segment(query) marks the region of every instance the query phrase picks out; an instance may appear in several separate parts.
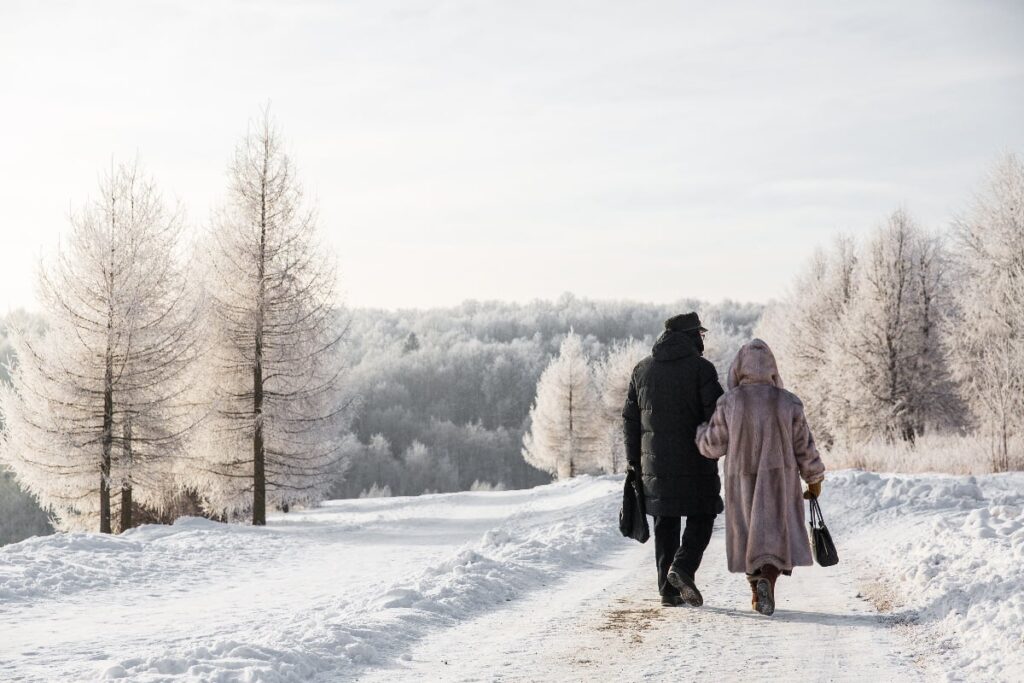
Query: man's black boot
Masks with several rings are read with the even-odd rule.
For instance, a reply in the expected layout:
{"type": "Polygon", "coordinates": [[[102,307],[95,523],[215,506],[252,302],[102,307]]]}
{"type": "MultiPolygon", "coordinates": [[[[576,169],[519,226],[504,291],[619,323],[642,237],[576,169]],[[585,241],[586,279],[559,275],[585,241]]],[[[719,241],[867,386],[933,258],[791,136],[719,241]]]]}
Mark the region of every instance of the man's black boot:
{"type": "Polygon", "coordinates": [[[680,593],[683,602],[689,606],[698,607],[703,605],[703,597],[694,582],[693,577],[672,565],[667,575],[668,582],[674,586],[680,593]]]}

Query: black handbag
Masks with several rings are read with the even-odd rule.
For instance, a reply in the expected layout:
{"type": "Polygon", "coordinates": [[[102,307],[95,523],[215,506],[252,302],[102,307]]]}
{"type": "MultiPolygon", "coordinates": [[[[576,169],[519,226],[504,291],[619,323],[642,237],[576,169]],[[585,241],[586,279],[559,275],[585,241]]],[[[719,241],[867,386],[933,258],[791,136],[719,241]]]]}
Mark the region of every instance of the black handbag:
{"type": "Polygon", "coordinates": [[[836,548],[830,533],[825,525],[819,503],[815,497],[810,500],[810,538],[815,561],[822,567],[835,566],[839,560],[836,548]]]}
{"type": "Polygon", "coordinates": [[[634,470],[628,470],[626,475],[623,496],[623,502],[619,514],[619,529],[623,536],[644,543],[650,538],[650,532],[646,516],[642,485],[636,478],[634,470]]]}

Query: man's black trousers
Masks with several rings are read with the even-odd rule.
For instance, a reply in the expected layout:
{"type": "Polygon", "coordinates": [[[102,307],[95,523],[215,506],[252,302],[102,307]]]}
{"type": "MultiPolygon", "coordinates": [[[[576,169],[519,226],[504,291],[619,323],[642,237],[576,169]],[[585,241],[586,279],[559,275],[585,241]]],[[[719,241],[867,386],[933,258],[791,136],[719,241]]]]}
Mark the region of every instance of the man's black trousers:
{"type": "Polygon", "coordinates": [[[691,515],[686,518],[685,529],[682,533],[682,540],[680,544],[681,517],[665,516],[654,516],[654,535],[659,591],[663,596],[679,594],[677,589],[666,581],[669,569],[673,564],[691,577],[695,575],[712,534],[715,515],[691,515]]]}

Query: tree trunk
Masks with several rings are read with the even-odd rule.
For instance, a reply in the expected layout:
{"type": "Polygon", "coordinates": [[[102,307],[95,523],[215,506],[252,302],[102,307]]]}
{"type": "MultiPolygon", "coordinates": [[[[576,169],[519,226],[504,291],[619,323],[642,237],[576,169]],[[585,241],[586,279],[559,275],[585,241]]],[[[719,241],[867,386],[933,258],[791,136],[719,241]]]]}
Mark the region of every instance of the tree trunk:
{"type": "Polygon", "coordinates": [[[254,369],[254,410],[255,424],[253,445],[254,465],[253,500],[253,510],[252,525],[266,525],[266,489],[265,466],[265,451],[263,435],[263,425],[262,406],[263,398],[261,369],[258,364],[254,369]]]}
{"type": "MultiPolygon", "coordinates": [[[[262,369],[263,325],[262,311],[258,315],[255,339],[255,360],[253,368],[254,406],[254,431],[253,448],[254,468],[253,491],[253,508],[252,525],[266,525],[266,487],[265,464],[265,448],[263,430],[263,376],[262,369]]],[[[261,279],[261,289],[260,306],[262,306],[262,276],[261,279]]],[[[262,275],[262,263],[260,269],[262,275]]]]}
{"type": "Polygon", "coordinates": [[[572,478],[575,476],[575,451],[576,447],[574,426],[573,421],[573,391],[570,385],[568,410],[569,424],[569,477],[572,478]]]}
{"type": "Polygon", "coordinates": [[[112,533],[111,522],[109,480],[110,462],[107,458],[101,465],[100,498],[100,533],[112,533]]]}
{"type": "Polygon", "coordinates": [[[100,533],[112,533],[111,522],[111,506],[110,483],[111,456],[113,437],[113,391],[112,387],[113,379],[113,360],[108,346],[104,382],[104,408],[103,419],[101,473],[100,490],[100,533]]]}
{"type": "Polygon", "coordinates": [[[906,424],[902,428],[901,432],[902,440],[912,446],[916,445],[916,430],[912,425],[906,424]]]}
{"type": "MultiPolygon", "coordinates": [[[[120,528],[121,533],[133,527],[132,492],[132,485],[130,479],[126,479],[122,484],[121,493],[120,528]]],[[[132,459],[132,433],[131,420],[129,417],[124,426],[124,457],[131,473],[132,459]]]]}
{"type": "Polygon", "coordinates": [[[133,527],[132,502],[132,488],[130,484],[122,484],[121,495],[120,533],[121,533],[133,527]]]}
{"type": "Polygon", "coordinates": [[[1004,414],[1002,421],[1000,433],[999,451],[996,466],[992,469],[996,472],[1009,471],[1009,442],[1008,437],[1009,427],[1007,419],[1004,414]]]}
{"type": "MultiPolygon", "coordinates": [[[[102,452],[101,456],[100,509],[100,533],[112,533],[111,520],[111,502],[110,479],[113,437],[113,358],[113,303],[111,298],[108,302],[107,318],[103,398],[104,404],[101,444],[102,452]]],[[[114,243],[111,239],[109,270],[107,276],[108,295],[113,296],[114,284],[114,243]]],[[[114,224],[109,227],[113,235],[114,224]]],[[[116,200],[112,197],[111,203],[112,207],[116,200]]]]}
{"type": "Polygon", "coordinates": [[[260,238],[259,253],[257,266],[258,292],[254,346],[253,384],[254,392],[254,434],[253,447],[254,467],[252,524],[261,526],[266,524],[266,497],[265,448],[263,430],[263,408],[264,394],[262,364],[263,360],[263,332],[265,308],[265,276],[267,209],[266,187],[267,159],[269,152],[265,147],[261,194],[260,238]]]}

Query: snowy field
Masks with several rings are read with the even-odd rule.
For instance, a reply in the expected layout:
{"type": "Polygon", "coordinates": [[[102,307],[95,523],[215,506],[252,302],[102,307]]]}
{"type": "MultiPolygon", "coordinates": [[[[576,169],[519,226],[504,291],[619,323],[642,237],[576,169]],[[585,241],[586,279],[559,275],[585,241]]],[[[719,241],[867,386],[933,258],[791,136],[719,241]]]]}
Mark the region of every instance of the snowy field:
{"type": "Polygon", "coordinates": [[[654,587],[653,548],[620,538],[615,524],[622,482],[616,477],[582,478],[526,491],[487,492],[330,502],[318,509],[274,516],[265,529],[186,519],[171,527],[146,526],[116,537],[72,533],[34,539],[0,549],[0,681],[56,681],[101,679],[246,681],[433,680],[487,681],[791,679],[1024,681],[1024,474],[965,477],[934,475],[877,475],[847,470],[828,477],[822,504],[843,558],[839,567],[803,569],[780,581],[778,611],[771,620],[752,613],[743,577],[725,574],[721,519],[698,578],[707,602],[701,610],[660,608],[654,587]]]}

